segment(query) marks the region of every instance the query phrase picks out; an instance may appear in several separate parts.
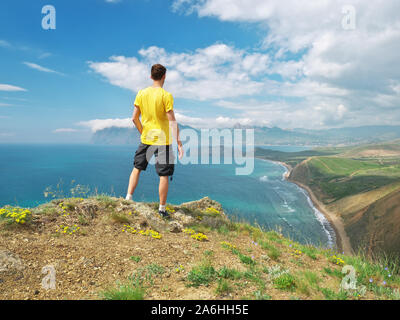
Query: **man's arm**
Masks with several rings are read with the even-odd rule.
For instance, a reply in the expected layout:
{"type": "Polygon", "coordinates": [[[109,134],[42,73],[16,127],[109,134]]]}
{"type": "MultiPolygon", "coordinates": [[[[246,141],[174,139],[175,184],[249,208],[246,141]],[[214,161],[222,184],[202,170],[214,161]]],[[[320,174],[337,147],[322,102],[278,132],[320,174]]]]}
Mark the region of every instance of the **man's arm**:
{"type": "Polygon", "coordinates": [[[175,117],[174,111],[172,110],[171,110],[167,112],[167,117],[169,121],[169,124],[172,130],[173,135],[177,142],[178,147],[179,159],[182,159],[183,155],[183,150],[182,143],[179,136],[179,127],[175,117]]]}
{"type": "Polygon", "coordinates": [[[139,132],[141,135],[143,130],[141,122],[139,118],[141,113],[139,107],[135,105],[132,117],[132,120],[135,126],[139,132]]]}

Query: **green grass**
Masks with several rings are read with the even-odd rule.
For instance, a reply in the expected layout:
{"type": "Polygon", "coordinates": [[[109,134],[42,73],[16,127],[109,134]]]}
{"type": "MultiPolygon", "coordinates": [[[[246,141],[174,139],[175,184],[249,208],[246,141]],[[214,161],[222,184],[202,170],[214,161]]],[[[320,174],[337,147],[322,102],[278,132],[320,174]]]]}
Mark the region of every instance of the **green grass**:
{"type": "Polygon", "coordinates": [[[241,272],[235,269],[229,268],[225,266],[218,271],[218,276],[223,278],[226,279],[230,279],[234,280],[241,279],[243,275],[242,274],[241,272]]]}
{"type": "Polygon", "coordinates": [[[347,300],[349,296],[349,294],[347,291],[341,290],[340,291],[336,293],[336,292],[328,288],[320,288],[320,290],[323,294],[326,300],[347,300]]]}
{"type": "Polygon", "coordinates": [[[242,263],[248,265],[255,265],[256,263],[257,262],[250,257],[246,255],[242,254],[239,251],[238,256],[239,258],[242,263]]]}
{"type": "Polygon", "coordinates": [[[324,272],[329,275],[335,277],[340,278],[340,280],[343,276],[343,275],[340,270],[336,269],[333,269],[329,267],[324,267],[324,272]]]}
{"type": "Polygon", "coordinates": [[[260,290],[256,290],[253,294],[253,295],[254,300],[271,300],[272,297],[269,295],[265,293],[260,290]]]}
{"type": "MultiPolygon", "coordinates": [[[[159,277],[165,272],[165,268],[157,264],[153,263],[139,269],[134,273],[130,276],[126,282],[121,284],[117,283],[116,287],[108,289],[99,294],[101,297],[107,300],[143,300],[146,292],[146,289],[154,285],[153,275],[159,277]]],[[[130,258],[138,258],[133,256],[130,258]]]]}
{"type": "Polygon", "coordinates": [[[118,214],[120,213],[113,212],[110,217],[111,219],[114,223],[118,223],[123,224],[123,223],[128,224],[130,223],[130,221],[128,217],[123,214],[118,214]]]}
{"type": "Polygon", "coordinates": [[[311,245],[300,245],[299,247],[301,251],[305,254],[310,258],[313,260],[317,260],[318,253],[318,249],[315,247],[311,245]]]}
{"type": "Polygon", "coordinates": [[[137,263],[141,261],[141,257],[139,256],[132,256],[131,255],[130,260],[137,262],[137,263]]]}
{"type": "Polygon", "coordinates": [[[224,295],[229,293],[233,291],[233,289],[232,287],[226,279],[220,278],[218,280],[218,284],[216,290],[216,294],[219,295],[224,295]]]}
{"type": "Polygon", "coordinates": [[[281,254],[280,250],[275,246],[271,244],[266,241],[261,241],[263,240],[259,241],[260,246],[267,251],[268,256],[273,260],[278,261],[281,254]]]}
{"type": "Polygon", "coordinates": [[[331,157],[317,157],[308,161],[307,166],[309,168],[307,176],[302,178],[307,180],[310,186],[314,185],[319,188],[325,196],[331,199],[336,200],[349,196],[376,189],[389,184],[400,181],[400,166],[390,166],[378,163],[374,160],[358,160],[345,158],[331,157]]]}
{"type": "Polygon", "coordinates": [[[112,288],[105,291],[101,294],[102,297],[107,300],[143,300],[145,295],[145,289],[140,285],[141,284],[128,282],[129,283],[122,284],[116,287],[117,288],[112,288]]]}
{"type": "Polygon", "coordinates": [[[155,263],[153,263],[146,266],[145,269],[149,275],[161,275],[165,273],[165,269],[164,267],[159,265],[155,263]]]}
{"type": "Polygon", "coordinates": [[[118,202],[110,197],[111,196],[105,195],[98,195],[94,197],[103,207],[108,208],[114,208],[117,206],[118,202]]]}
{"type": "Polygon", "coordinates": [[[217,275],[217,273],[213,266],[212,266],[208,264],[201,264],[201,265],[194,267],[188,274],[186,278],[188,282],[188,286],[197,287],[201,286],[202,285],[207,286],[216,279],[217,275]]]}
{"type": "Polygon", "coordinates": [[[273,282],[276,288],[282,290],[289,291],[293,291],[297,286],[296,279],[292,274],[288,273],[285,273],[273,279],[273,282]]]}
{"type": "Polygon", "coordinates": [[[317,288],[319,283],[321,280],[316,273],[308,270],[307,270],[303,272],[303,275],[305,279],[313,288],[317,288]]]}

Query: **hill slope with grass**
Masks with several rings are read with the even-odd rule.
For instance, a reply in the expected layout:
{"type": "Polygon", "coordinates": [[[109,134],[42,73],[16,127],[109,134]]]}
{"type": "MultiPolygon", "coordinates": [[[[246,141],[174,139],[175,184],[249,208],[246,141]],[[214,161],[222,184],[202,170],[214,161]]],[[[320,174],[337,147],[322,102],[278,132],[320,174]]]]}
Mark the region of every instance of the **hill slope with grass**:
{"type": "Polygon", "coordinates": [[[320,204],[328,212],[340,217],[343,221],[344,227],[354,250],[363,250],[375,255],[384,253],[397,256],[400,254],[400,228],[392,228],[399,225],[400,215],[390,204],[398,205],[400,200],[400,139],[384,143],[337,148],[320,148],[300,153],[288,153],[282,154],[270,151],[259,151],[258,156],[272,160],[285,162],[294,166],[288,176],[288,180],[307,186],[320,204]]]}
{"type": "Polygon", "coordinates": [[[347,256],[326,249],[307,246],[294,242],[275,231],[268,231],[240,222],[233,222],[225,214],[220,204],[208,198],[179,205],[167,205],[172,217],[168,221],[157,216],[157,203],[140,203],[104,196],[85,198],[58,199],[31,209],[8,207],[0,208],[0,299],[400,299],[400,279],[398,265],[384,260],[373,262],[359,255],[347,256]],[[342,269],[344,265],[352,265],[356,273],[356,286],[352,289],[340,289],[343,278],[342,269]],[[46,289],[41,286],[51,267],[55,273],[55,289],[46,289]]]}

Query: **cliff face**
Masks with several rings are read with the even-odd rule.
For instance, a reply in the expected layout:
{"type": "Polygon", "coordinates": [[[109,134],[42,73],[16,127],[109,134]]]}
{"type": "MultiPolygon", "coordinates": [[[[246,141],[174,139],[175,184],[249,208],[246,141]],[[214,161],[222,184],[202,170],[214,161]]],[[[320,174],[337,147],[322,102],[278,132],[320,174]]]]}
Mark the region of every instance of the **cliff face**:
{"type": "MultiPolygon", "coordinates": [[[[322,202],[327,210],[342,218],[344,227],[354,252],[360,251],[373,255],[380,255],[384,254],[395,255],[400,254],[400,188],[396,179],[388,180],[387,185],[379,186],[374,188],[366,187],[367,191],[362,190],[362,186],[374,179],[368,175],[360,176],[355,175],[360,171],[359,168],[352,168],[355,173],[350,171],[345,175],[338,174],[330,167],[326,167],[318,161],[309,161],[313,158],[308,158],[293,169],[290,175],[290,179],[296,181],[309,187],[318,200],[322,202]],[[356,191],[348,186],[352,183],[361,190],[356,191]]],[[[381,177],[377,176],[376,181],[381,177]]]]}
{"type": "Polygon", "coordinates": [[[374,254],[378,254],[384,252],[393,255],[400,256],[400,190],[397,190],[367,206],[363,209],[356,212],[351,219],[347,222],[346,230],[351,237],[352,246],[356,249],[361,249],[366,252],[374,254]]]}

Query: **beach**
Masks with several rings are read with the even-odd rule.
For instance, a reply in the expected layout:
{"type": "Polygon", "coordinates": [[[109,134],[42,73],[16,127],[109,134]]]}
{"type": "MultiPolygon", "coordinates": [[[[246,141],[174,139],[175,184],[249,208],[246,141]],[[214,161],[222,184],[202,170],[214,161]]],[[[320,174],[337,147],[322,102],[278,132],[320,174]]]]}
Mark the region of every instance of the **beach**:
{"type": "Polygon", "coordinates": [[[293,169],[292,165],[279,161],[274,161],[270,160],[287,168],[287,172],[284,174],[284,178],[288,181],[294,183],[305,190],[306,190],[313,204],[325,217],[329,222],[335,232],[336,236],[336,245],[339,251],[347,255],[353,255],[353,250],[349,238],[346,233],[342,219],[338,216],[326,208],[321,201],[319,201],[315,195],[309,187],[301,183],[290,178],[291,173],[293,169]]]}

